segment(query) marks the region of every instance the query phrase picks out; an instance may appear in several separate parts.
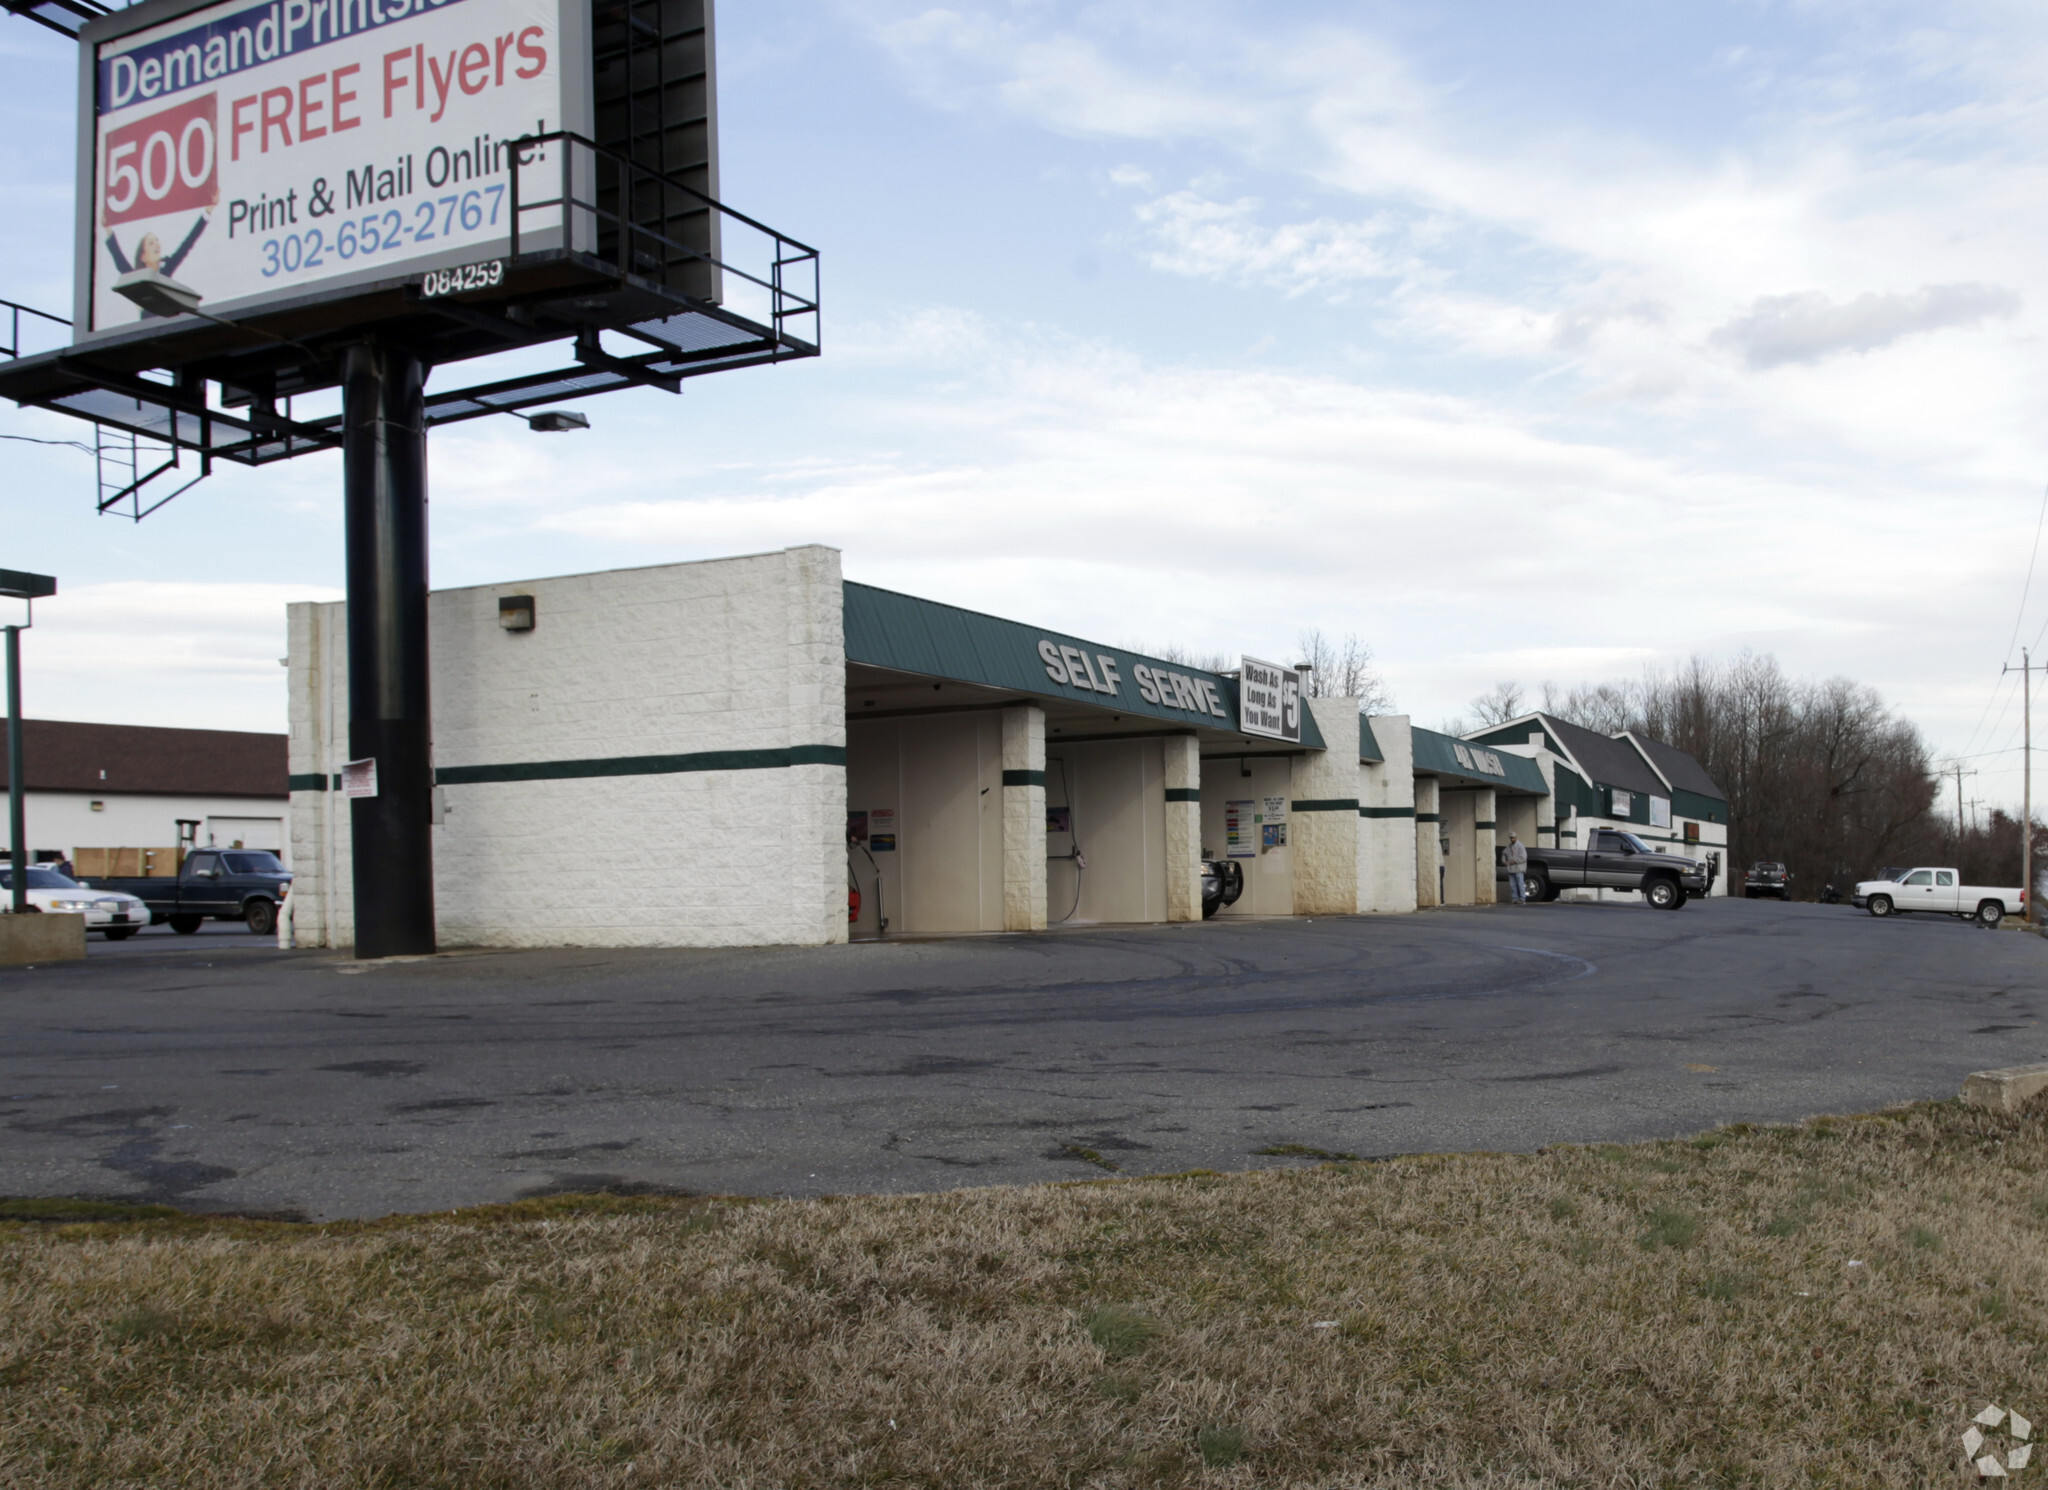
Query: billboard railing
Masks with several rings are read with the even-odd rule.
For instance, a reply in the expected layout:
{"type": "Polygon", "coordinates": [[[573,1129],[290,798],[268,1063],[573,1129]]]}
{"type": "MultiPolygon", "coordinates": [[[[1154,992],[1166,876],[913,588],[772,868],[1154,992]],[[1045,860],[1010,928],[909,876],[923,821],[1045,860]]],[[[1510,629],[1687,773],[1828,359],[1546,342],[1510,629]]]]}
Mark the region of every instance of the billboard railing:
{"type": "Polygon", "coordinates": [[[574,363],[464,387],[428,389],[423,414],[428,426],[507,414],[640,385],[677,392],[686,377],[819,355],[819,251],[719,202],[691,185],[568,131],[528,137],[506,152],[508,235],[496,248],[507,260],[478,293],[451,292],[427,282],[463,272],[438,269],[372,288],[377,312],[344,327],[325,326],[327,297],[282,312],[174,317],[141,348],[161,361],[126,367],[102,345],[81,349],[71,321],[0,299],[0,396],[95,424],[100,512],[138,518],[191,485],[176,475],[190,455],[204,477],[217,459],[256,466],[340,445],[341,415],[294,418],[289,386],[262,387],[271,365],[300,374],[300,392],[325,386],[336,346],[381,331],[425,348],[441,367],[498,351],[574,340],[574,363]],[[639,351],[606,349],[601,332],[637,341],[639,351]],[[178,334],[198,338],[187,355],[164,357],[178,334]]]}
{"type": "Polygon", "coordinates": [[[7,300],[0,300],[0,310],[5,312],[6,337],[4,346],[0,346],[0,356],[13,359],[42,352],[59,350],[70,343],[72,323],[67,319],[7,300]]]}
{"type": "Polygon", "coordinates": [[[723,204],[686,183],[568,130],[522,138],[509,152],[509,255],[515,268],[524,253],[566,246],[580,257],[604,263],[621,283],[637,282],[681,298],[722,307],[814,355],[819,348],[819,251],[723,204]],[[539,234],[527,227],[527,218],[540,214],[547,226],[539,234]]]}
{"type": "MultiPolygon", "coordinates": [[[[113,400],[127,422],[94,419],[95,437],[91,446],[71,441],[94,456],[98,492],[96,503],[99,513],[119,512],[138,520],[197,483],[210,469],[209,450],[213,436],[207,415],[183,415],[176,409],[165,410],[139,399],[123,400],[117,393],[95,390],[100,398],[113,400]],[[201,456],[201,473],[164,495],[155,495],[145,505],[141,493],[156,479],[181,467],[181,448],[197,449],[201,456]],[[177,427],[182,416],[188,423],[197,418],[197,439],[190,438],[177,427]],[[164,433],[137,425],[167,423],[164,433]]],[[[11,360],[61,349],[69,343],[73,325],[68,319],[0,298],[0,358],[11,360]]]]}

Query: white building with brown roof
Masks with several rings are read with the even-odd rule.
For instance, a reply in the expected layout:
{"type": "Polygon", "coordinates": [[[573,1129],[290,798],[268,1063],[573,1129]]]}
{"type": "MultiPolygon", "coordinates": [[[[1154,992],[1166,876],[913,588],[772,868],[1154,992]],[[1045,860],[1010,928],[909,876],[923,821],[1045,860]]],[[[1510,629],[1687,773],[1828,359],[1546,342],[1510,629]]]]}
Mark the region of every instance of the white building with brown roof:
{"type": "MultiPolygon", "coordinates": [[[[32,860],[79,859],[80,849],[174,849],[182,845],[270,849],[289,861],[289,804],[287,736],[283,734],[120,725],[29,719],[23,721],[27,843],[32,860]]],[[[0,752],[0,789],[6,785],[5,752],[0,752]]]]}

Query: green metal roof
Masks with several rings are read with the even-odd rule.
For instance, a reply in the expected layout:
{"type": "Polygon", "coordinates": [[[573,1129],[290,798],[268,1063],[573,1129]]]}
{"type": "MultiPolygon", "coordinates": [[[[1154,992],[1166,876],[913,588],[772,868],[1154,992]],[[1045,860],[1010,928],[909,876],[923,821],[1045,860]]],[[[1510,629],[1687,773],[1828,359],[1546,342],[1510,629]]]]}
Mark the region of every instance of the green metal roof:
{"type": "Polygon", "coordinates": [[[1419,727],[1411,727],[1415,772],[1458,778],[1469,783],[1537,795],[1549,795],[1540,770],[1532,759],[1502,751],[1496,751],[1419,727]]]}
{"type": "MultiPolygon", "coordinates": [[[[845,645],[848,662],[1051,698],[1121,714],[1151,717],[1182,726],[1240,733],[1236,681],[1211,672],[969,610],[849,581],[843,584],[845,645]],[[1040,645],[1070,649],[1084,660],[1081,683],[1056,679],[1040,645]],[[1205,690],[1216,700],[1213,710],[1202,695],[1205,690]]],[[[1303,708],[1303,748],[1327,749],[1310,710],[1303,708]]],[[[1287,742],[1273,740],[1272,747],[1287,748],[1287,742]]]]}
{"type": "Polygon", "coordinates": [[[1383,763],[1385,759],[1384,752],[1378,743],[1367,717],[1361,714],[1359,721],[1360,741],[1359,753],[1361,762],[1383,763]]]}

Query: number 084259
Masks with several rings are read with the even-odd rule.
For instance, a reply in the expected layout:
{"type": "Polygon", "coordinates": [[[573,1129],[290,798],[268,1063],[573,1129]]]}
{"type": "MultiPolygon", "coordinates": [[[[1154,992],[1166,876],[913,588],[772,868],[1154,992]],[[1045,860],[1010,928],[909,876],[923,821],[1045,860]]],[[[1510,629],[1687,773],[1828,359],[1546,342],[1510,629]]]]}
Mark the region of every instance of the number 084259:
{"type": "Polygon", "coordinates": [[[504,280],[505,264],[501,258],[471,264],[427,271],[422,276],[420,293],[425,297],[433,297],[498,286],[504,280]]]}

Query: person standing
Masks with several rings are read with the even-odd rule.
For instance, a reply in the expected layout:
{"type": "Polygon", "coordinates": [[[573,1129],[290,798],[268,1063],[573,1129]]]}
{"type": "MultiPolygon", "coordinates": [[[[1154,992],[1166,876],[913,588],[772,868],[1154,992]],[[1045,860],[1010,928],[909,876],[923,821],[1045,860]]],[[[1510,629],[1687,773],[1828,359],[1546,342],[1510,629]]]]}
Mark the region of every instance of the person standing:
{"type": "Polygon", "coordinates": [[[1508,844],[1505,850],[1504,859],[1512,904],[1526,904],[1526,872],[1528,859],[1527,848],[1519,843],[1518,835],[1510,831],[1508,844]]]}

